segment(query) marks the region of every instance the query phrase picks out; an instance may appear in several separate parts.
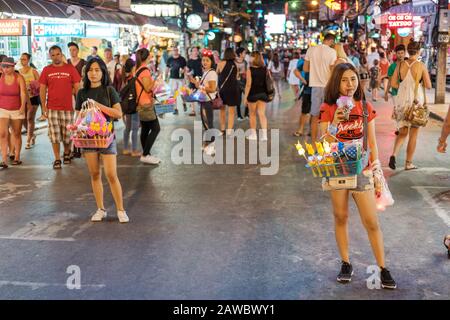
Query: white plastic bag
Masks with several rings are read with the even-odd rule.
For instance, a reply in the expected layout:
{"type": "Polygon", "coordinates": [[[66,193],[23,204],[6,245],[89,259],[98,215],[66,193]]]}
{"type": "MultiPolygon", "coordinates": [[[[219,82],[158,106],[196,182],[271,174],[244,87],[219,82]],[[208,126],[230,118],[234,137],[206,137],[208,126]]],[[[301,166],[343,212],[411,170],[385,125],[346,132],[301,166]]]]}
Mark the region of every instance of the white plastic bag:
{"type": "Polygon", "coordinates": [[[390,191],[387,183],[384,176],[379,160],[377,160],[372,163],[372,168],[374,176],[375,187],[376,205],[378,211],[385,211],[386,207],[394,205],[394,200],[390,191]]]}

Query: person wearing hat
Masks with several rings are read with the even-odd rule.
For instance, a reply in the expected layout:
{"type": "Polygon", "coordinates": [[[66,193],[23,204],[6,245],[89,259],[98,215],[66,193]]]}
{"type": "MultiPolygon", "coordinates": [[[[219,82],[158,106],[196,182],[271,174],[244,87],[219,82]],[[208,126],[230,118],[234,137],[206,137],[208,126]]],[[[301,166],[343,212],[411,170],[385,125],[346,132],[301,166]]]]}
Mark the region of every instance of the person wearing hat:
{"type": "Polygon", "coordinates": [[[4,57],[1,64],[2,73],[0,77],[0,141],[2,160],[0,164],[0,168],[4,169],[8,167],[7,163],[8,157],[8,130],[11,125],[15,152],[12,165],[19,165],[22,163],[20,159],[20,152],[22,145],[21,130],[23,121],[25,118],[25,111],[27,100],[26,84],[24,78],[19,74],[15,72],[15,63],[13,58],[9,57],[4,57]]]}

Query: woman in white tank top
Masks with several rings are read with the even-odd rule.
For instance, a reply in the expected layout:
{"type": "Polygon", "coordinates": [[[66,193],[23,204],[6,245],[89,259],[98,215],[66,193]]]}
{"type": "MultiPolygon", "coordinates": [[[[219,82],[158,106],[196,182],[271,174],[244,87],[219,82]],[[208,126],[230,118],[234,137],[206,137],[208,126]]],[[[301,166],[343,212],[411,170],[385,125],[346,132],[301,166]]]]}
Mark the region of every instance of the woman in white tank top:
{"type": "Polygon", "coordinates": [[[389,167],[394,170],[396,169],[396,158],[405,139],[409,135],[408,143],[405,162],[405,170],[418,169],[412,161],[416,147],[419,127],[412,126],[409,122],[402,119],[402,115],[406,107],[410,106],[413,102],[415,97],[415,91],[416,81],[419,80],[417,95],[417,99],[421,105],[424,101],[424,91],[422,85],[427,89],[431,89],[432,85],[428,71],[425,65],[421,62],[417,60],[420,52],[420,44],[412,41],[408,45],[407,50],[409,54],[409,59],[402,62],[398,65],[391,79],[391,87],[400,89],[396,98],[395,113],[401,116],[397,117],[399,133],[396,137],[393,152],[389,161],[389,167]]]}

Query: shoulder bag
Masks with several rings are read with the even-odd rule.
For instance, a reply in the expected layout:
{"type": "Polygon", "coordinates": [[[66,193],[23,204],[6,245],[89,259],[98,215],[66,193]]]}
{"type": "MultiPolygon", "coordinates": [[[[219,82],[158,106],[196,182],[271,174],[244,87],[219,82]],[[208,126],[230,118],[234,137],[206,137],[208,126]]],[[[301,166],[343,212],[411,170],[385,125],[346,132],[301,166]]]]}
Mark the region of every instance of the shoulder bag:
{"type": "MultiPolygon", "coordinates": [[[[349,175],[351,176],[333,177],[324,177],[322,180],[322,187],[323,191],[327,191],[349,189],[356,189],[358,180],[357,179],[357,175],[349,175]]],[[[368,153],[368,116],[369,116],[368,112],[367,103],[364,97],[362,101],[363,107],[363,151],[368,153]]],[[[363,164],[364,168],[367,164],[363,164]]],[[[367,159],[369,154],[366,154],[367,159]]]]}
{"type": "Polygon", "coordinates": [[[157,117],[154,106],[153,99],[153,93],[154,92],[150,91],[150,95],[152,98],[151,103],[144,105],[140,105],[139,102],[140,97],[142,94],[144,90],[144,86],[138,78],[138,76],[136,76],[136,80],[140,85],[142,88],[141,92],[138,98],[137,103],[138,104],[136,109],[138,113],[140,121],[152,121],[157,119],[157,117]]]}
{"type": "Polygon", "coordinates": [[[414,99],[412,105],[407,107],[404,112],[404,119],[409,122],[410,122],[412,126],[419,127],[423,127],[427,125],[429,118],[430,112],[427,105],[427,100],[426,95],[425,88],[422,84],[424,99],[423,105],[417,99],[419,82],[419,78],[417,76],[415,86],[414,99]]]}

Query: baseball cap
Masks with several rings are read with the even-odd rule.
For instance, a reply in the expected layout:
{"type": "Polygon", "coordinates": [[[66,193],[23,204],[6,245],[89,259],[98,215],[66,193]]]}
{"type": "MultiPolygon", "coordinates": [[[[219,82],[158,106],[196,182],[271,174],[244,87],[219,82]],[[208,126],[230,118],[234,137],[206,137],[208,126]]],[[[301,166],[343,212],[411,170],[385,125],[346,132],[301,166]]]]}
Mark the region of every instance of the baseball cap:
{"type": "Polygon", "coordinates": [[[14,59],[11,57],[6,57],[2,59],[1,65],[2,67],[6,67],[10,66],[14,67],[15,65],[14,59]]]}

